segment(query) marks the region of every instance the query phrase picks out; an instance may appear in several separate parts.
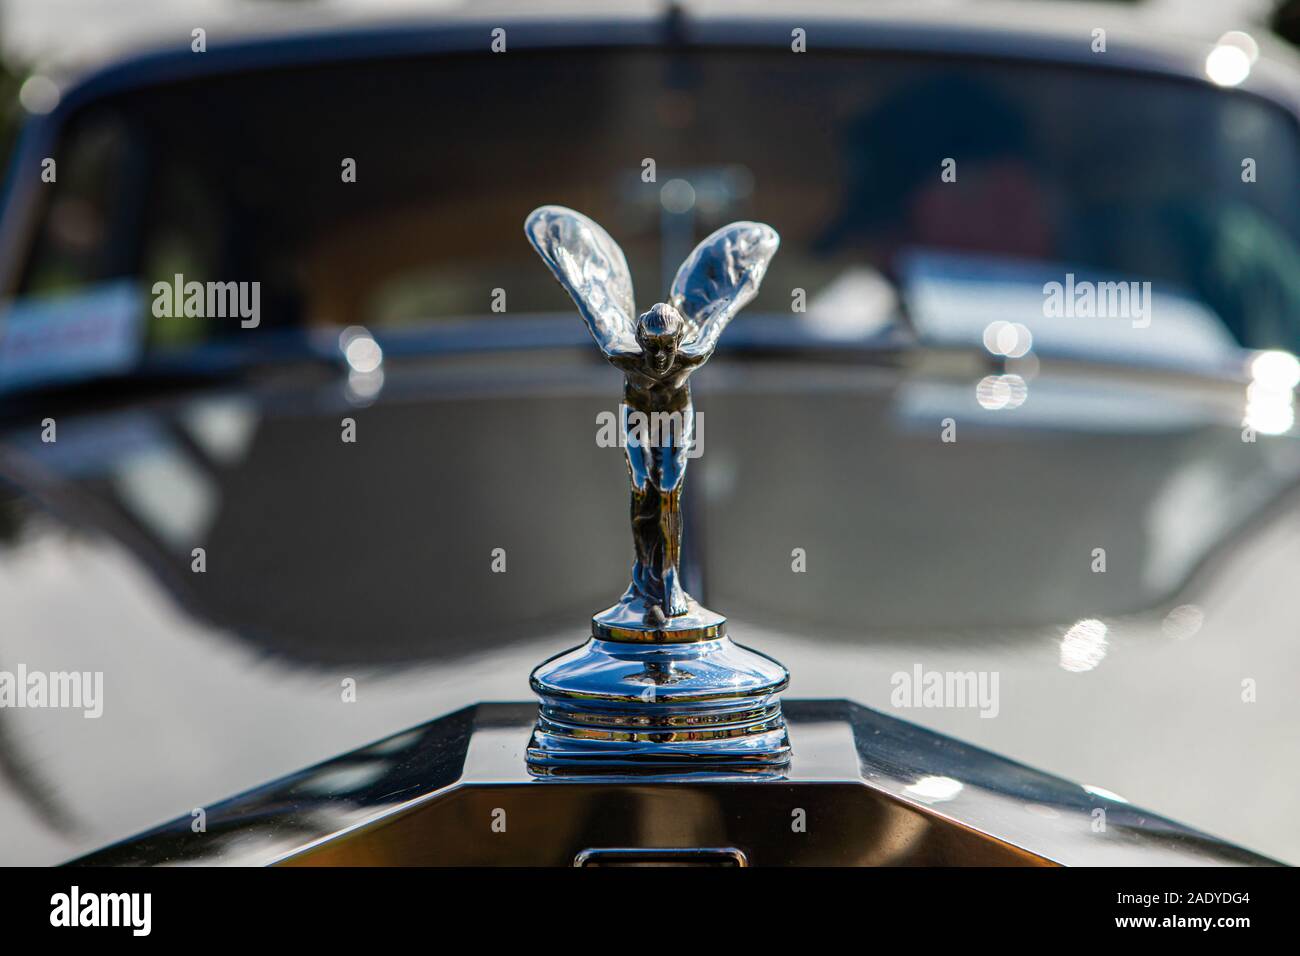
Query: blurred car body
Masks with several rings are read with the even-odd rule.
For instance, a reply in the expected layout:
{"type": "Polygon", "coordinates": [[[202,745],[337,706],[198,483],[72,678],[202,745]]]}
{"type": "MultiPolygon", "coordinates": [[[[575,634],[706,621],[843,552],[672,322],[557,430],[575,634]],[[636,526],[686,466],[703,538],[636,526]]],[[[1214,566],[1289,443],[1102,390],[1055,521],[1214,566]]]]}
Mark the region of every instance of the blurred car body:
{"type": "Polygon", "coordinates": [[[592,439],[617,385],[518,231],[522,214],[544,200],[581,208],[623,235],[635,278],[647,294],[703,233],[732,218],[776,223],[784,241],[762,293],[696,385],[708,450],[687,486],[690,588],[793,671],[792,695],[851,698],[1136,801],[1278,858],[1300,859],[1300,831],[1288,809],[1300,705],[1284,688],[1299,666],[1291,569],[1300,557],[1292,396],[1251,359],[1258,350],[1300,350],[1300,145],[1293,69],[1265,57],[1236,89],[1218,89],[1203,73],[1214,40],[1169,42],[1121,25],[1095,54],[1087,17],[1047,25],[849,10],[725,12],[676,10],[506,19],[507,53],[492,53],[490,16],[274,32],[192,53],[188,38],[87,74],[23,131],[0,219],[7,311],[0,318],[0,665],[104,671],[105,713],[0,712],[0,812],[8,862],[58,862],[220,797],[465,704],[524,696],[531,664],[579,637],[585,618],[625,584],[621,458],[592,439]],[[915,669],[999,674],[999,712],[895,707],[892,676],[915,669]],[[1150,281],[1149,317],[1045,318],[1041,286],[1068,274],[1082,281],[1150,281]],[[154,306],[175,279],[261,283],[257,326],[154,306]],[[986,347],[987,328],[1016,322],[1035,343],[1017,356],[986,347]],[[383,350],[382,366],[349,361],[347,344],[363,333],[383,350]],[[342,418],[358,422],[358,445],[339,441],[342,418]],[[57,183],[39,182],[43,157],[58,159],[57,183]],[[510,573],[490,573],[493,549],[507,549],[510,573]],[[808,574],[791,574],[793,548],[808,554],[808,574]],[[793,28],[807,29],[808,53],[790,49],[793,28]],[[357,703],[340,705],[344,681],[357,681],[357,703]],[[791,489],[783,508],[770,509],[771,487],[791,489]],[[510,465],[522,455],[532,463],[528,485],[510,465]],[[1257,181],[1242,181],[1242,157],[1257,161],[1257,181]]]}

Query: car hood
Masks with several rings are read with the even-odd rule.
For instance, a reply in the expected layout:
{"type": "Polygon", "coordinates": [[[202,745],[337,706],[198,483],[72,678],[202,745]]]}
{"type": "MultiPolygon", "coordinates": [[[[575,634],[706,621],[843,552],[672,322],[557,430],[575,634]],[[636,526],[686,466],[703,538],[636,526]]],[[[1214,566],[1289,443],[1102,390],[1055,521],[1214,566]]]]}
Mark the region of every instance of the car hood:
{"type": "MultiPolygon", "coordinates": [[[[600,442],[602,414],[614,411],[618,376],[583,354],[461,356],[391,367],[379,394],[346,381],[277,379],[253,386],[57,415],[57,441],[43,442],[40,421],[7,425],[0,435],[0,669],[102,671],[103,715],[21,709],[0,712],[0,816],[15,839],[4,863],[57,862],[297,768],[479,700],[528,699],[527,673],[540,660],[584,640],[589,620],[625,588],[631,559],[623,453],[600,442]]],[[[1292,792],[1300,772],[1277,755],[1293,744],[1300,706],[1278,681],[1300,665],[1293,629],[1300,447],[1293,436],[1243,432],[1244,388],[1231,384],[1049,363],[1018,378],[1011,404],[973,355],[920,352],[901,361],[855,362],[719,357],[695,381],[703,455],[689,465],[686,576],[695,595],[729,617],[732,637],[782,660],[792,671],[791,697],[847,697],[1114,793],[1279,858],[1300,859],[1300,827],[1269,794],[1292,792]],[[967,706],[936,708],[899,690],[931,673],[975,673],[994,693],[967,706]]]]}

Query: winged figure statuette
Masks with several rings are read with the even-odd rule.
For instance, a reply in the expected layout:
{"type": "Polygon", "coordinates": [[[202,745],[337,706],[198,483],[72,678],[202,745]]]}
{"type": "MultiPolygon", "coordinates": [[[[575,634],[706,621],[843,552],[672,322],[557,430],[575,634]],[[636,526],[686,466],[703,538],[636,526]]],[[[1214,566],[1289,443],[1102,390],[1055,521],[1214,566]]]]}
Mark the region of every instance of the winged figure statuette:
{"type": "Polygon", "coordinates": [[[696,425],[688,378],[709,359],[726,325],[756,294],[780,241],[775,229],[758,222],[734,222],[707,236],[682,263],[667,299],[637,315],[630,272],[622,250],[599,224],[572,209],[548,204],[533,211],[525,221],[526,236],[575,303],[604,357],[625,375],[620,421],[631,481],[631,516],[635,553],[631,584],[619,603],[606,614],[623,625],[661,627],[673,619],[691,616],[698,608],[681,586],[679,564],[682,529],[680,498],[696,425]]]}

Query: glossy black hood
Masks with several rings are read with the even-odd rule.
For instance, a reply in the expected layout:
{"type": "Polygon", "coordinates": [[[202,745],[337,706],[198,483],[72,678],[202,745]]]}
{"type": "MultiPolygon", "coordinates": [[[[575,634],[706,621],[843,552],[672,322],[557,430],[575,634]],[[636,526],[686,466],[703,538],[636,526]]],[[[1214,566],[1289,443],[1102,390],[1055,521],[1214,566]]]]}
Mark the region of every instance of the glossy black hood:
{"type": "MultiPolygon", "coordinates": [[[[572,627],[576,631],[626,586],[630,554],[623,453],[599,445],[600,415],[614,410],[614,376],[590,361],[551,358],[468,360],[396,372],[378,402],[356,405],[340,383],[264,387],[60,417],[56,443],[41,443],[39,423],[9,427],[7,540],[21,540],[32,501],[42,503],[72,533],[98,531],[121,539],[189,609],[266,651],[306,666],[439,660],[572,627]],[[205,549],[206,572],[191,573],[195,547],[205,549]],[[355,420],[355,441],[344,441],[345,419],[355,420]]],[[[718,361],[699,388],[703,455],[690,464],[687,561],[692,579],[714,605],[769,626],[857,641],[883,631],[922,641],[938,632],[1018,630],[1157,608],[1295,481],[1296,451],[1288,439],[1242,442],[1237,391],[1059,371],[1033,382],[1024,408],[987,411],[963,377],[874,366],[718,361]],[[1105,549],[1105,573],[1092,573],[1095,547],[1105,549]],[[801,548],[807,573],[791,570],[801,548]]]]}
{"type": "MultiPolygon", "coordinates": [[[[485,699],[526,698],[529,666],[583,639],[590,619],[625,588],[631,558],[623,453],[598,444],[599,414],[614,410],[618,376],[581,352],[392,364],[379,396],[363,399],[342,380],[278,378],[248,386],[60,413],[55,443],[42,443],[40,418],[8,422],[1,441],[0,578],[6,612],[0,664],[103,670],[106,702],[101,719],[31,711],[0,714],[14,813],[37,818],[13,862],[59,859],[456,707],[485,699]],[[93,817],[76,809],[87,787],[100,803],[93,817]],[[341,703],[340,687],[352,680],[356,703],[341,703]],[[204,548],[205,572],[194,572],[194,548],[204,548]],[[355,442],[342,441],[346,418],[355,422],[355,442]],[[185,770],[165,770],[159,752],[185,770]]],[[[717,358],[696,381],[704,454],[689,465],[686,537],[691,590],[732,620],[732,635],[785,661],[797,695],[846,697],[889,709],[892,675],[917,667],[994,671],[1002,677],[1001,716],[894,708],[897,714],[1112,790],[1136,785],[1135,800],[1285,858],[1295,838],[1278,815],[1224,824],[1227,783],[1213,766],[1161,766],[1142,736],[1123,741],[1124,726],[1170,735],[1211,720],[1203,746],[1240,765],[1229,778],[1258,779],[1298,716],[1276,687],[1252,709],[1239,702],[1240,682],[1296,666],[1293,642],[1276,630],[1295,610],[1291,588],[1299,449],[1291,435],[1243,441],[1241,386],[1067,366],[1042,367],[1017,409],[982,408],[977,385],[987,370],[972,358],[921,354],[896,361],[864,363],[788,358],[717,358]],[[1075,661],[1070,629],[1095,620],[1106,637],[1075,661]]]]}

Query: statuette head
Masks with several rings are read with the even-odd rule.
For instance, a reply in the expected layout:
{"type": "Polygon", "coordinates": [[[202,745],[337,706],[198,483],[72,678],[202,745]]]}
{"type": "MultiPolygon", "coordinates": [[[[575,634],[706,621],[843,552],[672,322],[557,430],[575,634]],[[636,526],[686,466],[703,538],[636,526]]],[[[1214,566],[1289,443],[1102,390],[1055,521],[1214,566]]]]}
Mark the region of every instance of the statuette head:
{"type": "Polygon", "coordinates": [[[684,322],[679,312],[670,304],[658,303],[639,317],[636,332],[636,339],[642,350],[647,370],[653,374],[663,375],[673,366],[684,329],[684,322]]]}

